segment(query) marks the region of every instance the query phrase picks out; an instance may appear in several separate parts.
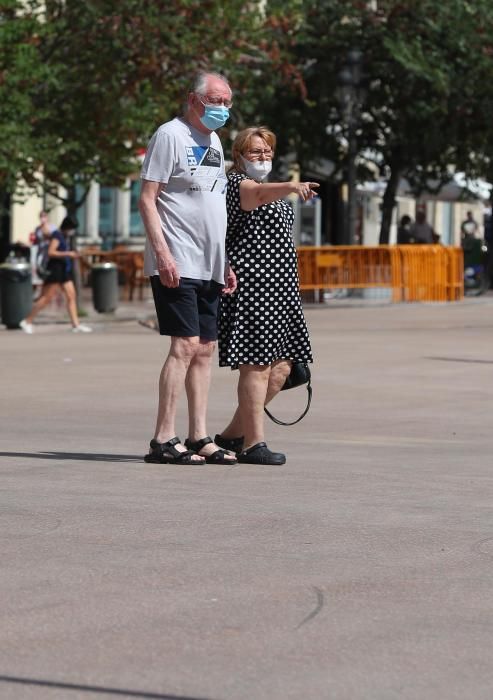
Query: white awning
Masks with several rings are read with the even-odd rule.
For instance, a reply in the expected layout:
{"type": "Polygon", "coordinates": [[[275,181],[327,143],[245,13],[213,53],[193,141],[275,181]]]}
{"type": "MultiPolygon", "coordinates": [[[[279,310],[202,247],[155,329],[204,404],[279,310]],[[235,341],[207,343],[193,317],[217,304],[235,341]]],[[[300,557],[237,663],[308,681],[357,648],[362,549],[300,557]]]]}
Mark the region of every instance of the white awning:
{"type": "MultiPolygon", "coordinates": [[[[449,183],[442,186],[438,192],[423,192],[418,199],[424,200],[445,201],[451,202],[480,200],[487,201],[492,197],[493,184],[481,179],[468,179],[464,173],[456,173],[449,183]]],[[[358,185],[358,191],[364,193],[374,194],[378,196],[383,196],[387,185],[386,181],[382,180],[374,182],[366,182],[358,185]]],[[[397,196],[414,198],[415,197],[408,182],[405,178],[401,178],[398,188],[397,196]]],[[[439,185],[430,181],[430,190],[435,190],[434,184],[439,185]]]]}

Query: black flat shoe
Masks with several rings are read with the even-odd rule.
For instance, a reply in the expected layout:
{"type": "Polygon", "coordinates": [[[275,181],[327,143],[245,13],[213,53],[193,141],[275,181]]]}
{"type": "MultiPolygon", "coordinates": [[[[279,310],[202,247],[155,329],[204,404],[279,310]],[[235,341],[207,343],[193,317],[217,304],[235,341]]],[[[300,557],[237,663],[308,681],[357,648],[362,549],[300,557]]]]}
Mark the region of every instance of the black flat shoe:
{"type": "Polygon", "coordinates": [[[175,445],[181,442],[177,436],[166,442],[160,443],[153,438],[150,443],[150,452],[144,456],[144,461],[147,463],[170,464],[193,465],[201,465],[205,464],[205,460],[202,456],[199,460],[193,458],[195,455],[194,451],[188,449],[182,452],[176,449],[175,445]]]}
{"type": "Polygon", "coordinates": [[[219,448],[209,455],[200,455],[200,451],[205,446],[209,444],[214,444],[214,442],[210,436],[209,436],[197,441],[193,441],[187,438],[184,443],[186,447],[205,459],[207,464],[228,465],[233,465],[237,463],[237,459],[226,450],[219,448]]]}
{"type": "Polygon", "coordinates": [[[272,452],[267,446],[265,442],[260,442],[243,451],[238,454],[238,462],[248,464],[275,465],[282,465],[286,463],[286,458],[285,454],[272,452]]]}
{"type": "Polygon", "coordinates": [[[237,455],[242,451],[244,442],[244,437],[232,438],[223,438],[221,434],[216,434],[214,440],[215,443],[220,447],[237,455]]]}

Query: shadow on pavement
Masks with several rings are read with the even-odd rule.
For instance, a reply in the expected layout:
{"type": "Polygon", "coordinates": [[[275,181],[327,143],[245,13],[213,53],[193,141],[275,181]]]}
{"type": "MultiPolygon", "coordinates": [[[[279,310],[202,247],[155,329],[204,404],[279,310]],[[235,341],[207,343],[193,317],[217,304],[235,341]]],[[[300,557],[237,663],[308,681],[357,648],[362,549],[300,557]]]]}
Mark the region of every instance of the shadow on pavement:
{"type": "Polygon", "coordinates": [[[96,693],[108,695],[116,695],[134,698],[145,698],[155,700],[207,700],[206,698],[188,697],[142,691],[111,688],[99,686],[93,686],[43,680],[26,678],[21,678],[10,676],[0,676],[0,683],[4,683],[28,685],[40,686],[49,688],[73,690],[81,692],[96,693]]]}
{"type": "Polygon", "coordinates": [[[21,452],[0,452],[0,456],[11,457],[24,457],[40,459],[55,460],[95,461],[108,462],[142,462],[144,456],[91,453],[46,452],[33,453],[21,452]]]}

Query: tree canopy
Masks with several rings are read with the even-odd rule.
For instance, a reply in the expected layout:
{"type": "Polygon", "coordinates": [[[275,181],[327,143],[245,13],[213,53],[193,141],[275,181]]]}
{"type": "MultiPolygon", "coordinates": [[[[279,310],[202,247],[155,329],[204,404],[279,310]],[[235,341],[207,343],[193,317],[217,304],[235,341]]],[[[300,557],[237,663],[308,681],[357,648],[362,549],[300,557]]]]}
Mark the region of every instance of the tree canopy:
{"type": "Polygon", "coordinates": [[[493,99],[493,6],[489,0],[448,0],[445,4],[432,0],[379,0],[377,4],[352,0],[305,0],[299,25],[298,42],[292,54],[293,64],[301,71],[306,89],[306,96],[289,95],[284,102],[277,100],[269,105],[274,114],[290,114],[283,122],[285,140],[305,165],[315,159],[325,157],[334,161],[337,170],[344,166],[347,155],[344,137],[344,124],[338,99],[338,74],[350,49],[359,49],[363,55],[363,78],[367,90],[358,129],[359,150],[374,167],[367,174],[387,178],[381,242],[387,242],[398,177],[406,175],[417,193],[431,182],[450,179],[453,166],[472,175],[489,175],[492,169],[490,154],[493,132],[490,116],[493,99]]]}
{"type": "Polygon", "coordinates": [[[493,126],[490,117],[493,100],[493,6],[490,0],[379,0],[373,3],[360,0],[227,0],[171,0],[146,3],[135,0],[0,0],[0,189],[12,191],[21,176],[28,185],[55,192],[61,184],[66,190],[68,209],[76,207],[75,184],[86,190],[92,180],[119,186],[137,167],[136,156],[158,124],[176,115],[186,95],[188,81],[197,68],[218,70],[228,75],[235,93],[232,117],[222,134],[226,141],[235,130],[254,123],[268,123],[278,134],[278,155],[293,154],[304,168],[321,158],[331,159],[337,177],[347,165],[346,127],[338,100],[338,75],[350,49],[359,49],[363,56],[363,79],[366,91],[357,133],[362,177],[382,177],[387,180],[381,241],[387,241],[398,178],[405,175],[417,192],[431,182],[449,178],[454,167],[472,176],[492,177],[493,126]]]}
{"type": "Polygon", "coordinates": [[[0,127],[4,135],[1,158],[0,187],[11,187],[20,174],[27,183],[57,194],[60,185],[66,189],[69,208],[76,208],[75,184],[86,190],[92,180],[119,186],[137,167],[137,155],[158,123],[175,116],[186,97],[188,82],[197,69],[232,71],[246,84],[246,67],[250,61],[261,63],[269,52],[257,40],[262,28],[262,19],[256,3],[245,4],[239,0],[169,0],[165,2],[143,3],[136,0],[89,0],[83,3],[73,0],[29,0],[6,0],[0,13],[0,98],[5,95],[0,114],[0,127]]]}

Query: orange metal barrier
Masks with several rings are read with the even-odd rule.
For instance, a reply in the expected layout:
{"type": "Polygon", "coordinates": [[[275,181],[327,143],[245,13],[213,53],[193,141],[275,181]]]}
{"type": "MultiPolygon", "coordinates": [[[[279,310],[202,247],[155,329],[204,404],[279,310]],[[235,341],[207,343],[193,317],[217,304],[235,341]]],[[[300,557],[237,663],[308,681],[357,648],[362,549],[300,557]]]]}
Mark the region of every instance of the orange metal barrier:
{"type": "Polygon", "coordinates": [[[447,301],[457,301],[463,299],[464,295],[464,258],[463,249],[460,247],[448,247],[444,249],[447,251],[448,258],[447,267],[447,301]]]}
{"type": "Polygon", "coordinates": [[[327,290],[340,288],[357,289],[374,288],[391,289],[392,301],[449,301],[458,300],[463,297],[463,266],[462,249],[428,245],[409,245],[407,246],[324,246],[320,247],[302,246],[297,249],[300,283],[301,290],[327,290]]]}

